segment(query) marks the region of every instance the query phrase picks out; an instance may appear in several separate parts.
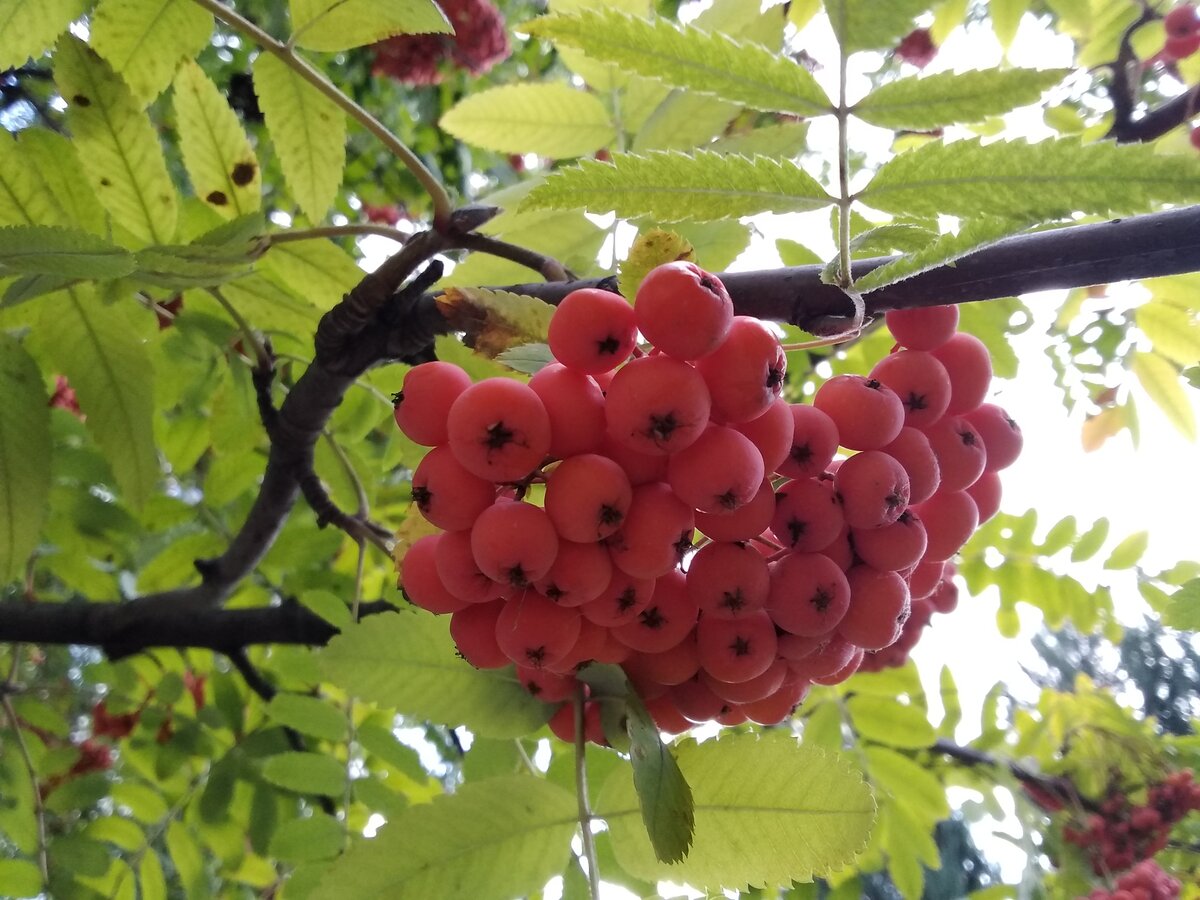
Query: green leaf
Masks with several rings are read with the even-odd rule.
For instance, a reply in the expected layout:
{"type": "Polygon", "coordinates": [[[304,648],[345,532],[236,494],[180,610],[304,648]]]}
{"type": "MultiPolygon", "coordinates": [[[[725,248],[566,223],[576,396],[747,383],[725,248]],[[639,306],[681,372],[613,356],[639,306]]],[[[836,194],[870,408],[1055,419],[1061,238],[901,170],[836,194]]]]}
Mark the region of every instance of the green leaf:
{"type": "Polygon", "coordinates": [[[958,725],[962,720],[962,709],[959,691],[952,672],[948,666],[943,665],[939,677],[940,694],[944,710],[944,716],[938,727],[937,732],[939,736],[953,739],[958,725]]]}
{"type": "Polygon", "coordinates": [[[230,219],[258,210],[261,203],[261,179],[258,161],[235,112],[231,109],[222,93],[196,62],[189,60],[183,63],[174,82],[174,106],[184,162],[196,194],[223,218],[230,219]]]}
{"type": "Polygon", "coordinates": [[[1175,427],[1188,439],[1194,441],[1196,437],[1196,423],[1189,396],[1180,381],[1179,372],[1175,365],[1163,356],[1153,352],[1137,352],[1134,357],[1131,368],[1143,389],[1175,427]]]}
{"type": "Polygon", "coordinates": [[[347,774],[344,766],[332,757],[313,752],[299,752],[289,751],[270,756],[262,762],[262,775],[264,779],[277,787],[303,794],[313,794],[327,796],[340,796],[345,788],[347,774]]]}
{"type": "Polygon", "coordinates": [[[890,48],[913,27],[913,19],[932,5],[931,0],[889,0],[885,4],[874,0],[827,0],[826,10],[831,25],[843,50],[847,52],[879,48],[890,48]]]}
{"type": "Polygon", "coordinates": [[[871,781],[890,795],[898,805],[911,810],[914,815],[931,823],[943,818],[950,813],[944,787],[934,774],[908,757],[887,748],[879,746],[871,746],[864,749],[868,765],[868,773],[871,781]]]}
{"type": "Polygon", "coordinates": [[[630,150],[639,154],[654,150],[675,150],[686,151],[709,144],[718,136],[724,133],[739,113],[741,107],[703,94],[694,94],[679,89],[669,93],[638,129],[630,150]]]}
{"type": "Polygon", "coordinates": [[[492,737],[516,737],[534,731],[549,718],[553,708],[534,699],[521,687],[512,670],[477,670],[457,656],[445,617],[409,612],[374,615],[340,633],[320,653],[320,664],[328,679],[365,700],[392,707],[402,713],[452,725],[463,724],[482,735],[492,737]]]}
{"type": "Polygon", "coordinates": [[[706,33],[696,28],[681,28],[663,17],[650,21],[613,10],[586,10],[574,15],[548,15],[521,26],[524,31],[585,52],[590,58],[619,65],[624,69],[691,92],[707,93],[754,109],[803,115],[831,112],[830,101],[809,71],[790,57],[757,44],[739,41],[720,33],[706,33]]]}
{"type": "Polygon", "coordinates": [[[933,728],[922,710],[914,706],[900,704],[893,699],[858,694],[846,702],[856,730],[865,739],[895,747],[917,749],[928,747],[933,744],[936,736],[933,728]]]}
{"type": "Polygon", "coordinates": [[[620,263],[618,273],[618,291],[632,302],[644,277],[653,269],[660,265],[680,260],[694,261],[693,246],[683,237],[677,233],[660,229],[652,229],[639,233],[624,260],[620,263]]]}
{"type": "MultiPolygon", "coordinates": [[[[55,207],[56,215],[51,219],[39,221],[35,224],[71,226],[102,235],[107,235],[106,215],[88,181],[74,144],[65,136],[45,129],[29,128],[22,131],[16,144],[25,167],[19,171],[21,183],[32,187],[55,207]]],[[[3,150],[0,148],[0,170],[3,170],[3,150]]],[[[4,216],[0,213],[0,225],[4,216]]]]}
{"type": "Polygon", "coordinates": [[[860,195],[864,203],[882,211],[913,216],[955,215],[966,218],[979,216],[1038,221],[1065,217],[1078,213],[1107,214],[1145,211],[1155,201],[1185,203],[1200,199],[1200,158],[1157,155],[1152,146],[1101,142],[1084,145],[1069,136],[1030,144],[1024,141],[981,143],[977,140],[928,143],[904,153],[885,164],[860,195]]]}
{"type": "Polygon", "coordinates": [[[924,77],[907,77],[885,84],[873,91],[852,109],[853,113],[871,124],[896,130],[930,131],[950,124],[977,122],[991,116],[1003,114],[1017,107],[1037,102],[1043,92],[1061,81],[1071,71],[1064,69],[1041,70],[1031,69],[990,69],[958,73],[946,72],[924,77]]]}
{"type": "Polygon", "coordinates": [[[577,823],[576,801],[571,793],[542,779],[525,776],[505,776],[462,785],[454,794],[439,796],[432,803],[409,807],[391,818],[373,839],[361,840],[331,866],[310,900],[341,900],[347,896],[365,900],[425,900],[432,897],[461,897],[476,900],[502,900],[535,892],[563,868],[577,823]]]}
{"type": "Polygon", "coordinates": [[[341,110],[275,56],[263,52],[253,62],[254,88],[288,186],[301,209],[310,220],[319,222],[333,203],[342,180],[345,158],[346,120],[341,110]]]}
{"type": "Polygon", "coordinates": [[[1200,361],[1200,318],[1195,310],[1190,309],[1184,304],[1156,297],[1136,309],[1135,318],[1137,326],[1151,342],[1155,352],[1182,366],[1193,365],[1200,361]]]}
{"type": "Polygon", "coordinates": [[[107,460],[128,503],[139,508],[155,493],[160,472],[153,436],[153,365],[124,304],[103,307],[91,287],[83,285],[65,290],[60,303],[43,305],[37,336],[51,360],[70,380],[86,418],[86,425],[107,460]]]}
{"type": "Polygon", "coordinates": [[[478,353],[493,359],[503,351],[523,344],[546,340],[550,321],[556,307],[543,300],[531,296],[482,288],[452,287],[436,298],[437,306],[451,331],[464,332],[464,342],[478,353]]]}
{"type": "MultiPolygon", "coordinates": [[[[202,237],[190,244],[147,247],[136,252],[134,280],[176,290],[200,286],[215,286],[246,276],[251,272],[258,249],[257,241],[247,241],[236,237],[227,243],[211,242],[202,237]]],[[[252,215],[243,218],[258,222],[261,228],[261,220],[252,215]]]]}
{"type": "Polygon", "coordinates": [[[122,77],[135,97],[144,105],[154,100],[171,82],[181,61],[194,59],[207,45],[213,30],[213,16],[191,0],[100,0],[91,19],[90,42],[95,51],[122,77]]]}
{"type": "Polygon", "coordinates": [[[1025,229],[1027,224],[1011,219],[984,217],[966,220],[956,233],[939,235],[920,250],[906,254],[873,270],[856,281],[854,287],[863,293],[894,283],[946,264],[1025,229]]]}
{"type": "Polygon", "coordinates": [[[795,241],[784,238],[776,239],[775,245],[784,266],[795,267],[821,264],[822,259],[819,255],[807,247],[795,241]]]}
{"type": "Polygon", "coordinates": [[[138,877],[141,900],[167,900],[167,888],[165,876],[157,852],[151,847],[142,857],[141,863],[138,867],[138,877]]]}
{"type": "Polygon", "coordinates": [[[0,884],[3,884],[7,896],[14,898],[33,898],[42,895],[43,885],[38,866],[28,860],[8,859],[1,859],[0,864],[0,884]]]}
{"type": "Polygon", "coordinates": [[[496,361],[517,372],[532,375],[556,361],[550,349],[546,343],[536,342],[517,345],[503,351],[495,357],[496,361]]]}
{"type": "Polygon", "coordinates": [[[453,33],[453,29],[442,11],[430,0],[289,0],[296,46],[322,52],[335,52],[363,46],[397,34],[453,33]]]}
{"type": "Polygon", "coordinates": [[[275,695],[267,705],[265,712],[273,720],[302,734],[329,741],[340,741],[345,739],[347,725],[345,715],[323,700],[313,697],[297,694],[280,692],[275,695]]]}
{"type": "Polygon", "coordinates": [[[851,768],[842,757],[799,744],[785,735],[729,735],[700,744],[685,742],[676,748],[679,766],[692,789],[695,805],[695,839],[686,860],[669,866],[657,861],[638,816],[632,774],[619,768],[603,786],[595,811],[607,821],[615,854],[620,866],[633,875],[652,881],[660,879],[711,889],[809,880],[847,865],[864,848],[875,813],[875,803],[860,773],[851,768]]]}
{"type": "Polygon", "coordinates": [[[1042,543],[1037,549],[1041,555],[1051,556],[1071,545],[1077,534],[1077,524],[1074,516],[1067,516],[1060,520],[1050,529],[1042,543]]]}
{"type": "Polygon", "coordinates": [[[1163,622],[1171,628],[1190,631],[1200,631],[1200,577],[1186,583],[1171,595],[1168,605],[1163,616],[1163,622]]]}
{"type": "Polygon", "coordinates": [[[67,120],[81,159],[88,160],[84,170],[104,208],[117,223],[143,244],[168,242],[174,235],[177,215],[176,192],[169,175],[155,129],[122,80],[80,40],[66,35],[59,43],[55,58],[57,84],[68,105],[67,120]]]}
{"type": "MultiPolygon", "coordinates": [[[[0,225],[58,225],[67,226],[72,224],[53,202],[53,198],[42,182],[40,175],[30,176],[30,164],[24,139],[18,140],[3,134],[0,138],[0,225]]],[[[35,129],[26,129],[26,135],[35,129]]]]}
{"type": "Polygon", "coordinates": [[[532,153],[557,158],[570,158],[590,154],[612,142],[615,137],[615,129],[602,103],[594,95],[561,83],[551,82],[502,85],[469,95],[444,114],[440,123],[442,129],[468,143],[502,153],[532,153]]]}
{"type": "Polygon", "coordinates": [[[284,822],[272,836],[269,851],[271,856],[278,858],[281,862],[296,864],[311,860],[331,859],[340,853],[345,843],[345,831],[343,825],[330,815],[316,812],[309,817],[284,822]]]}
{"type": "Polygon", "coordinates": [[[18,273],[54,275],[64,278],[111,279],[122,277],[133,270],[133,257],[129,252],[96,235],[70,228],[42,226],[0,227],[0,276],[18,273]]]}
{"type": "Polygon", "coordinates": [[[1106,518],[1100,518],[1084,533],[1076,541],[1071,554],[1071,562],[1087,561],[1097,553],[1107,538],[1109,532],[1110,524],[1106,518]]]}
{"type": "Polygon", "coordinates": [[[584,159],[576,167],[556,172],[527,196],[520,209],[582,208],[595,213],[614,211],[622,217],[648,216],[664,222],[735,218],[765,212],[792,212],[819,209],[833,200],[815,180],[796,164],[759,157],[752,159],[703,151],[689,155],[667,151],[638,155],[614,153],[611,164],[584,159]]]}
{"type": "Polygon", "coordinates": [[[173,819],[167,827],[165,839],[167,848],[173,862],[185,897],[209,896],[204,859],[199,846],[187,827],[179,820],[173,819]]]}
{"type": "Polygon", "coordinates": [[[686,858],[694,836],[695,820],[692,792],[671,750],[665,745],[657,728],[641,701],[630,686],[627,692],[627,727],[631,743],[629,751],[633,774],[633,781],[645,828],[656,858],[662,863],[674,863],[686,858]]]}
{"type": "Polygon", "coordinates": [[[1029,9],[1030,0],[992,0],[988,5],[988,11],[992,20],[993,29],[999,41],[1006,49],[1010,47],[1016,36],[1023,14],[1029,9]]]}
{"type": "Polygon", "coordinates": [[[88,6],[87,0],[5,0],[0,6],[0,71],[16,68],[23,65],[31,58],[36,59],[52,46],[70,23],[82,15],[88,6]]]}
{"type": "Polygon", "coordinates": [[[1148,546],[1149,540],[1149,531],[1140,531],[1128,536],[1115,547],[1104,564],[1104,569],[1115,570],[1120,570],[1132,568],[1138,563],[1148,546]]]}
{"type": "Polygon", "coordinates": [[[291,242],[271,246],[263,258],[262,265],[297,296],[304,298],[321,310],[330,309],[367,274],[356,265],[352,257],[331,241],[322,239],[291,242]]]}
{"type": "Polygon", "coordinates": [[[50,492],[51,420],[42,377],[35,362],[17,340],[0,331],[0,409],[0,585],[9,583],[22,574],[26,560],[37,544],[42,524],[46,517],[50,492]]]}
{"type": "Polygon", "coordinates": [[[749,131],[719,138],[706,148],[714,152],[739,154],[745,156],[753,156],[760,155],[775,158],[794,158],[807,148],[808,122],[782,122],[759,127],[749,131]]]}

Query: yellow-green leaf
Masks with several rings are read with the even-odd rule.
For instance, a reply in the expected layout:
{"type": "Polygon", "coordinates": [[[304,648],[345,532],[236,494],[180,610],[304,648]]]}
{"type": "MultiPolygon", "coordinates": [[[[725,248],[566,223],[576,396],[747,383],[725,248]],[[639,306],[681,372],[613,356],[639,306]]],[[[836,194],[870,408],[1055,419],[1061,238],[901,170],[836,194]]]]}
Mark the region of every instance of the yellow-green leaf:
{"type": "Polygon", "coordinates": [[[1196,440],[1196,425],[1190,397],[1181,383],[1178,370],[1174,364],[1160,354],[1152,352],[1139,352],[1133,357],[1132,370],[1143,389],[1175,427],[1190,440],[1196,440]]]}
{"type": "Polygon", "coordinates": [[[36,336],[51,360],[68,377],[86,416],[85,423],[108,462],[125,499],[134,507],[141,507],[155,492],[159,476],[159,465],[153,437],[153,366],[123,303],[104,306],[91,287],[82,285],[66,289],[61,303],[43,304],[36,336]]]}
{"type": "Polygon", "coordinates": [[[1111,570],[1119,570],[1133,568],[1141,558],[1149,544],[1149,532],[1144,530],[1132,534],[1121,541],[1113,550],[1104,564],[1104,568],[1111,570]]]}
{"type": "Polygon", "coordinates": [[[618,285],[621,294],[632,301],[641,282],[649,271],[662,264],[679,260],[692,261],[694,257],[693,247],[687,240],[677,233],[660,229],[652,229],[638,234],[626,258],[619,266],[618,285]]]}
{"type": "Polygon", "coordinates": [[[255,91],[289,188],[301,209],[311,221],[320,221],[334,200],[341,182],[345,163],[345,116],[335,105],[275,56],[264,53],[257,57],[253,65],[255,91]]]}
{"type": "Polygon", "coordinates": [[[808,115],[830,112],[830,101],[809,71],[790,57],[752,42],[743,42],[719,33],[709,33],[697,28],[680,27],[665,18],[649,20],[632,16],[617,10],[586,10],[574,15],[548,15],[521,26],[532,34],[585,51],[591,58],[615,64],[636,73],[688,91],[705,93],[759,110],[808,115]]]}
{"type": "Polygon", "coordinates": [[[267,705],[265,712],[273,720],[302,734],[329,741],[344,740],[347,726],[345,714],[319,698],[279,691],[267,705]]]}
{"type": "Polygon", "coordinates": [[[267,758],[262,765],[262,777],[275,786],[298,793],[337,796],[344,790],[347,773],[345,767],[332,757],[317,752],[283,752],[267,758]]]}
{"type": "Polygon", "coordinates": [[[469,95],[444,114],[440,123],[445,131],[471,144],[503,153],[532,153],[557,158],[569,158],[587,155],[607,145],[615,139],[615,129],[603,104],[593,95],[561,83],[526,83],[500,86],[469,95]]]}
{"type": "Polygon", "coordinates": [[[536,729],[550,717],[553,708],[534,699],[521,686],[512,670],[478,670],[456,656],[446,617],[407,612],[378,614],[342,631],[321,651],[320,662],[329,680],[363,699],[397,709],[402,713],[452,725],[465,724],[474,731],[489,737],[518,737],[536,729]]]}
{"type": "Polygon", "coordinates": [[[1200,577],[1187,582],[1171,595],[1164,616],[1164,622],[1170,627],[1182,630],[1200,631],[1200,577]]]}
{"type": "Polygon", "coordinates": [[[391,817],[375,838],[358,840],[347,853],[330,866],[310,900],[428,900],[435,897],[501,900],[534,894],[564,868],[578,816],[574,794],[546,780],[527,776],[501,776],[464,784],[452,794],[440,795],[431,803],[412,806],[391,817]]]}
{"type": "Polygon", "coordinates": [[[39,226],[0,226],[0,275],[21,274],[57,275],[68,278],[105,279],[119,278],[133,271],[133,256],[126,250],[98,236],[72,228],[39,226]]]}
{"type": "Polygon", "coordinates": [[[695,806],[695,838],[686,860],[670,866],[657,862],[640,819],[631,773],[623,767],[616,770],[602,788],[595,810],[606,820],[618,863],[632,875],[649,880],[663,879],[711,889],[809,880],[847,865],[864,848],[876,811],[869,787],[843,757],[799,744],[791,736],[740,734],[698,744],[688,741],[676,747],[679,766],[692,790],[695,806]]]}
{"type": "Polygon", "coordinates": [[[430,0],[289,0],[296,45],[306,49],[327,52],[336,52],[370,44],[396,34],[452,33],[453,29],[441,9],[430,0]]]}
{"type": "Polygon", "coordinates": [[[944,787],[934,774],[908,757],[887,748],[879,746],[870,746],[864,750],[868,764],[868,775],[873,783],[888,793],[897,804],[911,809],[916,816],[932,823],[946,816],[950,811],[944,787]]]}
{"type": "Polygon", "coordinates": [[[1151,342],[1155,352],[1182,366],[1194,365],[1200,361],[1200,312],[1184,304],[1157,297],[1136,308],[1135,314],[1137,326],[1151,342]]]}
{"type": "Polygon", "coordinates": [[[43,384],[43,377],[34,361],[17,340],[0,330],[0,436],[0,585],[9,583],[23,571],[26,559],[35,546],[48,508],[51,452],[50,413],[43,384]]]}
{"type": "Polygon", "coordinates": [[[882,3],[877,0],[826,0],[826,11],[836,36],[844,51],[852,51],[892,46],[912,28],[914,18],[934,4],[929,0],[890,0],[882,3]]]}
{"type": "Polygon", "coordinates": [[[100,0],[91,19],[90,43],[98,54],[125,80],[134,96],[143,104],[149,103],[170,84],[181,61],[193,59],[207,44],[213,29],[213,16],[191,0],[100,0]]]}
{"type": "Polygon", "coordinates": [[[520,209],[582,208],[597,214],[615,210],[620,217],[646,216],[664,222],[691,220],[706,221],[733,218],[764,212],[788,212],[820,209],[833,200],[815,179],[794,163],[701,151],[690,154],[656,151],[644,155],[614,154],[610,164],[584,159],[576,167],[557,171],[527,196],[520,209]]]}
{"type": "Polygon", "coordinates": [[[0,71],[22,66],[30,59],[39,57],[52,46],[72,21],[82,15],[88,5],[87,0],[4,0],[0,5],[0,71]]]}
{"type": "Polygon", "coordinates": [[[860,695],[849,698],[847,704],[854,727],[863,738],[896,747],[918,749],[933,745],[935,733],[923,710],[913,706],[901,704],[895,700],[876,696],[860,695]]]}
{"type": "Polygon", "coordinates": [[[23,140],[18,140],[3,132],[0,136],[0,225],[66,225],[71,224],[53,202],[51,195],[36,172],[31,172],[23,140]]]}
{"type": "Polygon", "coordinates": [[[261,180],[258,161],[236,115],[221,92],[197,63],[190,60],[183,63],[174,81],[174,104],[185,166],[197,195],[222,217],[230,219],[258,210],[261,202],[261,180]]]}
{"type": "MultiPolygon", "coordinates": [[[[106,234],[106,214],[88,181],[74,144],[66,136],[44,129],[28,128],[18,136],[17,147],[25,168],[10,170],[19,176],[20,182],[32,188],[54,208],[54,216],[37,224],[67,225],[98,234],[106,234]]],[[[3,176],[0,176],[0,208],[2,208],[4,191],[3,176]]],[[[0,148],[0,172],[4,169],[3,152],[0,148]]],[[[11,224],[5,221],[0,212],[0,224],[11,224]]]]}
{"type": "Polygon", "coordinates": [[[309,240],[274,245],[263,257],[262,266],[281,281],[289,289],[322,310],[330,309],[367,274],[356,265],[352,257],[330,240],[309,240]]]}
{"type": "Polygon", "coordinates": [[[465,288],[451,287],[436,299],[438,308],[453,330],[466,333],[465,343],[478,353],[493,358],[505,350],[525,343],[546,342],[549,323],[555,309],[553,305],[534,297],[480,288],[465,288]]]}
{"type": "Polygon", "coordinates": [[[169,176],[156,130],[123,81],[89,48],[73,36],[65,36],[59,43],[56,55],[56,77],[61,93],[68,104],[67,119],[81,158],[87,160],[84,170],[102,204],[114,220],[141,244],[169,242],[175,233],[177,213],[176,191],[169,176]]]}

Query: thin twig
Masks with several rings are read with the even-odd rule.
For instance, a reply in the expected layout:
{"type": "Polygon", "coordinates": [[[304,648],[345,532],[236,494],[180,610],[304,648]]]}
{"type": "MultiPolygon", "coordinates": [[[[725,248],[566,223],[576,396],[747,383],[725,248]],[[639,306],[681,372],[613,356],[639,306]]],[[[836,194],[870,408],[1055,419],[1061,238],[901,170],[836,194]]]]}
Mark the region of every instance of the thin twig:
{"type": "Polygon", "coordinates": [[[1126,129],[1132,122],[1133,113],[1136,106],[1139,85],[1134,79],[1135,75],[1140,74],[1140,69],[1132,42],[1134,32],[1160,15],[1148,6],[1143,6],[1141,14],[1123,33],[1119,46],[1117,57],[1111,65],[1112,79],[1109,91],[1109,96],[1113,109],[1113,122],[1107,136],[1116,136],[1126,129]]]}
{"type": "Polygon", "coordinates": [[[319,70],[296,53],[290,42],[280,41],[232,9],[217,0],[193,0],[201,7],[207,10],[231,28],[254,41],[267,52],[272,54],[375,136],[414,176],[430,196],[433,206],[433,224],[437,231],[450,227],[452,209],[450,197],[439,180],[424,164],[419,157],[373,115],[339,89],[319,70]]]}
{"type": "MultiPolygon", "coordinates": [[[[347,732],[346,745],[346,782],[344,791],[343,806],[345,821],[349,822],[353,791],[355,761],[353,749],[356,742],[356,727],[354,719],[355,698],[353,694],[349,694],[346,699],[346,707],[345,711],[347,732]]],[[[365,569],[365,544],[359,541],[357,551],[354,591],[351,607],[352,620],[357,622],[362,598],[362,592],[365,569]]],[[[346,828],[346,846],[349,846],[350,830],[346,828]]]]}
{"type": "Polygon", "coordinates": [[[316,239],[364,235],[375,235],[385,237],[402,244],[409,240],[411,234],[389,226],[367,223],[335,225],[268,233],[266,237],[267,246],[316,239]]]}
{"type": "Polygon", "coordinates": [[[460,248],[483,253],[512,261],[536,272],[548,281],[571,281],[576,277],[557,260],[533,250],[478,233],[469,233],[459,237],[455,242],[460,248]]]}
{"type": "Polygon", "coordinates": [[[581,838],[588,865],[588,874],[591,900],[600,900],[600,883],[598,859],[594,837],[591,828],[592,815],[589,801],[586,768],[586,744],[584,702],[585,685],[580,681],[573,696],[575,737],[575,776],[579,821],[581,828],[581,838]]]}
{"type": "Polygon", "coordinates": [[[208,289],[208,293],[215,298],[222,307],[230,316],[241,332],[244,339],[250,346],[255,364],[257,369],[268,371],[272,369],[272,363],[271,356],[262,341],[249,324],[225,297],[219,288],[213,287],[208,289]]]}
{"type": "Polygon", "coordinates": [[[35,767],[11,698],[17,687],[16,679],[19,669],[18,662],[24,646],[19,643],[12,646],[12,665],[9,674],[0,691],[0,704],[14,734],[19,753],[25,766],[31,786],[37,832],[36,858],[43,887],[49,892],[48,846],[45,809],[35,767]]]}
{"type": "Polygon", "coordinates": [[[1019,781],[1036,786],[1063,801],[1092,812],[1099,811],[1099,804],[1079,794],[1072,782],[1066,778],[1044,775],[1033,771],[1017,761],[999,758],[980,750],[959,745],[947,739],[938,739],[930,749],[934,752],[942,754],[972,766],[983,766],[1005,768],[1019,781]]]}

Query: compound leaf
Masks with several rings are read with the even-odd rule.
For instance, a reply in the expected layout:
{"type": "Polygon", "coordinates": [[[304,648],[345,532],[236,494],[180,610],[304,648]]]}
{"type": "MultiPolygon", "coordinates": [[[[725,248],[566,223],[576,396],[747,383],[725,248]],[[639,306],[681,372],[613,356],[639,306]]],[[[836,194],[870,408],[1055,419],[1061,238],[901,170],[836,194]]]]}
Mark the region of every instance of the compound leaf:
{"type": "Polygon", "coordinates": [[[441,9],[430,0],[289,0],[296,45],[306,49],[324,52],[336,52],[370,44],[397,34],[453,33],[453,29],[441,9]]]}
{"type": "Polygon", "coordinates": [[[804,745],[787,736],[741,734],[697,744],[689,741],[675,747],[679,767],[692,790],[695,807],[695,838],[686,860],[670,866],[658,862],[640,820],[632,773],[621,767],[606,782],[597,801],[597,813],[606,819],[618,864],[632,875],[650,880],[664,879],[710,889],[804,881],[838,869],[850,862],[865,846],[875,814],[875,803],[861,774],[839,757],[804,745]]]}
{"type": "Polygon", "coordinates": [[[614,154],[611,163],[583,159],[577,167],[556,172],[527,195],[520,209],[581,208],[596,213],[615,211],[621,217],[647,216],[663,222],[691,220],[707,221],[752,215],[764,212],[793,212],[820,209],[833,200],[815,179],[794,163],[761,157],[749,158],[706,151],[687,154],[671,151],[652,151],[644,155],[614,154]]]}
{"type": "Polygon", "coordinates": [[[109,279],[122,277],[133,270],[133,257],[129,252],[96,235],[76,229],[33,225],[0,228],[0,275],[21,274],[55,275],[65,278],[109,279]]]}
{"type": "Polygon", "coordinates": [[[830,112],[830,101],[809,71],[793,59],[755,43],[744,42],[719,33],[709,33],[694,27],[684,29],[665,19],[646,20],[615,10],[587,10],[571,15],[551,14],[521,26],[524,31],[585,52],[592,59],[619,65],[624,69],[691,92],[707,93],[754,109],[803,115],[830,112]]]}
{"type": "Polygon", "coordinates": [[[0,6],[0,71],[16,68],[23,65],[31,58],[36,58],[52,46],[72,21],[82,15],[88,5],[87,0],[9,0],[0,6]]]}
{"type": "Polygon", "coordinates": [[[531,153],[558,158],[570,158],[589,154],[608,145],[617,134],[605,107],[594,95],[560,83],[501,85],[470,95],[444,114],[440,124],[445,131],[471,144],[503,153],[531,153]]]}
{"type": "Polygon", "coordinates": [[[27,556],[35,547],[48,507],[51,456],[50,413],[40,371],[32,358],[16,339],[0,330],[0,397],[5,398],[0,404],[0,583],[9,583],[22,572],[27,556]]]}
{"type": "Polygon", "coordinates": [[[1187,438],[1194,441],[1196,437],[1196,424],[1189,397],[1180,381],[1179,372],[1175,365],[1159,353],[1151,352],[1137,352],[1131,367],[1141,386],[1173,425],[1187,438]]]}
{"type": "Polygon", "coordinates": [[[904,153],[885,164],[860,195],[865,204],[884,211],[912,216],[954,215],[966,218],[980,216],[1043,222],[1080,213],[1104,214],[1142,211],[1155,201],[1183,203],[1200,200],[1200,160],[1185,156],[1162,156],[1146,145],[1120,145],[1110,142],[1083,144],[1072,138],[1057,138],[1034,144],[1018,141],[983,144],[976,140],[932,142],[904,153]]]}
{"type": "Polygon", "coordinates": [[[912,28],[914,18],[934,4],[929,0],[889,0],[885,4],[874,0],[827,0],[826,10],[831,25],[844,51],[849,52],[868,49],[891,47],[912,28]]]}
{"type": "Polygon", "coordinates": [[[872,124],[887,128],[926,131],[956,123],[976,122],[1037,101],[1043,92],[1063,79],[1070,70],[1059,69],[1045,70],[1027,69],[993,70],[946,72],[919,78],[913,77],[899,79],[877,88],[853,108],[854,114],[872,124]]]}
{"type": "Polygon", "coordinates": [[[345,160],[346,117],[336,106],[275,56],[265,53],[258,56],[253,64],[255,91],[290,190],[304,214],[314,222],[321,220],[332,203],[341,184],[345,160]]]}
{"type": "Polygon", "coordinates": [[[93,48],[124,80],[135,97],[144,104],[149,103],[170,84],[181,61],[193,59],[207,44],[213,29],[213,16],[191,0],[100,0],[91,21],[90,43],[93,48]]]}
{"type": "Polygon", "coordinates": [[[487,737],[517,737],[535,730],[549,718],[553,708],[534,699],[522,687],[511,670],[478,670],[457,656],[445,617],[406,612],[375,615],[342,631],[320,653],[321,666],[330,681],[363,699],[393,708],[401,713],[451,725],[462,724],[487,737]]]}
{"type": "Polygon", "coordinates": [[[156,130],[123,81],[91,49],[73,36],[65,36],[58,44],[55,73],[60,92],[68,103],[67,118],[80,158],[88,160],[84,170],[102,204],[112,218],[141,243],[166,243],[174,236],[177,214],[176,192],[169,175],[156,130]]]}

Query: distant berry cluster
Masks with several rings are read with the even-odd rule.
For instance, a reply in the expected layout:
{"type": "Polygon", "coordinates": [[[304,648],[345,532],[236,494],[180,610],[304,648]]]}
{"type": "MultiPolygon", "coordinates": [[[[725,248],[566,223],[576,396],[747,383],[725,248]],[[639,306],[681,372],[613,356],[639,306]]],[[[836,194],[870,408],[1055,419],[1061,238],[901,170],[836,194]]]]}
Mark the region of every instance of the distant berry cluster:
{"type": "MultiPolygon", "coordinates": [[[[1171,828],[1191,811],[1200,809],[1200,785],[1196,784],[1191,770],[1181,770],[1170,773],[1162,782],[1150,787],[1146,804],[1139,805],[1132,804],[1126,794],[1118,793],[1106,800],[1098,813],[1089,815],[1082,827],[1066,826],[1063,830],[1064,840],[1081,848],[1089,860],[1095,873],[1099,875],[1123,871],[1132,867],[1141,860],[1147,860],[1166,847],[1171,828]]],[[[1162,893],[1150,895],[1154,897],[1175,897],[1179,889],[1176,882],[1176,894],[1162,893]]]]}
{"type": "MultiPolygon", "coordinates": [[[[813,684],[835,684],[865,665],[899,664],[916,641],[905,628],[914,609],[921,623],[957,602],[947,562],[1000,503],[998,471],[1016,460],[1021,432],[1002,409],[984,402],[991,380],[990,356],[980,340],[957,331],[957,307],[938,307],[890,312],[886,321],[899,345],[866,376],[839,375],[823,383],[809,405],[782,400],[787,355],[772,330],[757,319],[736,315],[722,281],[692,264],[677,261],[649,272],[631,305],[621,295],[597,289],[577,290],[562,300],[550,323],[547,342],[556,361],[527,382],[497,377],[472,384],[463,369],[438,361],[408,371],[396,404],[396,422],[411,440],[431,448],[412,475],[413,500],[426,519],[444,532],[415,541],[401,562],[401,581],[409,600],[430,611],[452,615],[450,629],[462,656],[479,668],[515,664],[526,688],[551,703],[571,696],[578,667],[590,661],[620,664],[662,728],[676,732],[703,721],[776,723],[788,716],[813,684]]],[[[573,731],[567,706],[551,725],[563,736],[573,731]]],[[[589,706],[589,729],[599,729],[599,712],[589,706]]]]}
{"type": "Polygon", "coordinates": [[[1181,883],[1166,873],[1154,860],[1147,859],[1142,861],[1116,879],[1113,889],[1096,888],[1086,896],[1086,900],[1171,900],[1180,896],[1181,883]]]}
{"type": "Polygon", "coordinates": [[[373,73],[412,85],[432,85],[440,83],[444,74],[441,65],[445,60],[473,75],[482,75],[508,56],[511,51],[501,13],[489,0],[443,0],[439,3],[454,29],[454,34],[404,34],[395,36],[374,45],[373,73]]]}

